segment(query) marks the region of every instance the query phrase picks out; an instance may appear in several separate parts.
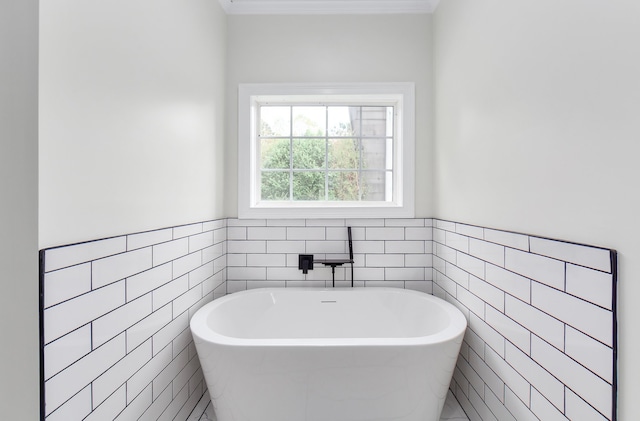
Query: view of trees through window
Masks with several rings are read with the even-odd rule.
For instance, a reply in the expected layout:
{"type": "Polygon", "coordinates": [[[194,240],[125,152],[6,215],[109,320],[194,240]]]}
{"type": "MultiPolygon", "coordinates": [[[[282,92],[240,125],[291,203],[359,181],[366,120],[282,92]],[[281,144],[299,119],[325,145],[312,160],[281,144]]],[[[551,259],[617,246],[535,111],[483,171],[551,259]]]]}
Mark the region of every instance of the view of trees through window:
{"type": "Polygon", "coordinates": [[[269,201],[379,201],[390,200],[392,183],[393,141],[393,107],[381,106],[348,106],[262,105],[260,109],[259,132],[261,199],[269,201]]]}

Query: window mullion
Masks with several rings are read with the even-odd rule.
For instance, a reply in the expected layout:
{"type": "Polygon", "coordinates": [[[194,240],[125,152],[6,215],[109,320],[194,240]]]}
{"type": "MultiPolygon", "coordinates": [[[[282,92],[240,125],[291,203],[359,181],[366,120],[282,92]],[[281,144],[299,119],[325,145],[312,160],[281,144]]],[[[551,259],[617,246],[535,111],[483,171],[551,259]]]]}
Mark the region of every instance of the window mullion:
{"type": "Polygon", "coordinates": [[[363,175],[362,160],[363,158],[362,153],[363,147],[362,143],[363,129],[363,108],[361,105],[359,108],[359,127],[358,136],[356,140],[357,144],[356,146],[358,149],[358,197],[361,202],[363,193],[362,190],[363,178],[362,180],[363,175]]]}
{"type": "Polygon", "coordinates": [[[329,120],[328,106],[325,106],[325,163],[324,167],[325,171],[325,201],[329,201],[329,179],[328,158],[329,160],[328,154],[329,142],[328,144],[329,128],[329,124],[328,120],[329,120]]]}
{"type": "Polygon", "coordinates": [[[290,106],[289,109],[290,118],[289,119],[290,124],[289,131],[289,148],[290,152],[289,157],[289,201],[294,202],[293,179],[293,106],[290,106]]]}

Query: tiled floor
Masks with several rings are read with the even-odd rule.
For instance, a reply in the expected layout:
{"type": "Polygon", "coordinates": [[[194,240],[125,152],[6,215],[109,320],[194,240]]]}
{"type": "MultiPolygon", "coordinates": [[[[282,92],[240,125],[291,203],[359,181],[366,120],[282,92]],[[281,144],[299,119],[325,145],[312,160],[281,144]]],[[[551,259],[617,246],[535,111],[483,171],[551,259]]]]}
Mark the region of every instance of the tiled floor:
{"type": "Polygon", "coordinates": [[[449,390],[443,409],[440,420],[443,421],[445,420],[450,421],[470,421],[466,415],[457,400],[449,390]]]}
{"type": "MultiPolygon", "coordinates": [[[[468,421],[468,419],[458,402],[449,390],[440,420],[443,421],[468,421]]],[[[209,399],[208,393],[206,393],[196,407],[187,421],[217,421],[211,402],[209,399]]]]}

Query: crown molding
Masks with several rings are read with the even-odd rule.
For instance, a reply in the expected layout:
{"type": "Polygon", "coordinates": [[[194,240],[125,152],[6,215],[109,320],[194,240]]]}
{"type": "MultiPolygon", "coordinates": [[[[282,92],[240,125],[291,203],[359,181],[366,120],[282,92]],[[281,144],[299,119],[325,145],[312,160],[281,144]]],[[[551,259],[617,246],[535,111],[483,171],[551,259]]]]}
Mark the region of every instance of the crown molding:
{"type": "Polygon", "coordinates": [[[301,14],[305,15],[312,14],[426,14],[434,12],[440,0],[218,0],[227,14],[248,15],[284,15],[301,14]]]}

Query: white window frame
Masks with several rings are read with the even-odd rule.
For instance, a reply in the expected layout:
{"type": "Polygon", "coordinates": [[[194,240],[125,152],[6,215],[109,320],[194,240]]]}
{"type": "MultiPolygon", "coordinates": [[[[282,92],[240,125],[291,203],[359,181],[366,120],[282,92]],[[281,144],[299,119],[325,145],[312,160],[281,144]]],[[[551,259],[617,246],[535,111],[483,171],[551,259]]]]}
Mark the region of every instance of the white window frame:
{"type": "Polygon", "coordinates": [[[242,219],[258,218],[263,219],[322,218],[414,218],[415,162],[415,87],[413,82],[399,83],[304,84],[239,84],[238,104],[238,217],[242,219]],[[395,109],[394,157],[393,168],[394,173],[393,198],[390,202],[374,201],[344,202],[334,201],[259,201],[259,158],[257,125],[258,106],[266,102],[272,103],[292,101],[308,102],[363,104],[392,104],[395,109]]]}

